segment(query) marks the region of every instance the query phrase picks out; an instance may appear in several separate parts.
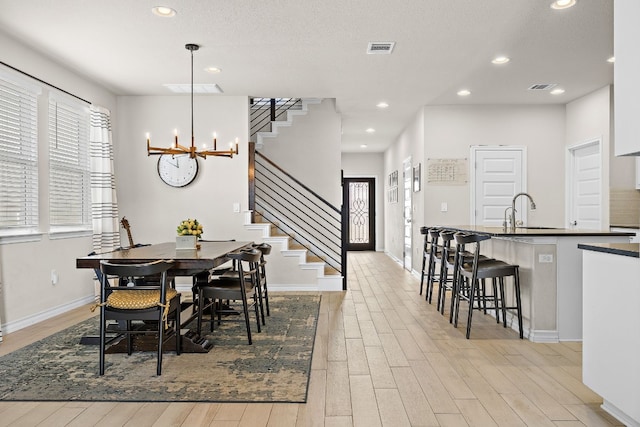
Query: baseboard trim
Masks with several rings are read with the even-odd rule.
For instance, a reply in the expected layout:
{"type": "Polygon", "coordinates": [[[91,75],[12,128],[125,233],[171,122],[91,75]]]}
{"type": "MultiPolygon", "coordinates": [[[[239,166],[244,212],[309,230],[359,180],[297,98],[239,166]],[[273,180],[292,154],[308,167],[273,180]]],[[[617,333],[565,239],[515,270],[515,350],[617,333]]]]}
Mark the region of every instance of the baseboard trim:
{"type": "Polygon", "coordinates": [[[618,408],[610,402],[603,399],[603,403],[601,406],[602,409],[621,422],[625,425],[629,427],[640,427],[640,423],[639,423],[633,419],[623,411],[618,408]]]}
{"type": "MultiPolygon", "coordinates": [[[[559,334],[557,330],[529,330],[528,337],[530,341],[537,343],[559,343],[559,334]]],[[[526,335],[526,329],[525,332],[526,335]]]]}
{"type": "Polygon", "coordinates": [[[10,322],[8,322],[2,326],[2,330],[5,334],[14,332],[27,327],[49,319],[74,309],[91,303],[95,301],[95,295],[90,295],[50,309],[39,313],[34,314],[18,320],[10,322]]]}

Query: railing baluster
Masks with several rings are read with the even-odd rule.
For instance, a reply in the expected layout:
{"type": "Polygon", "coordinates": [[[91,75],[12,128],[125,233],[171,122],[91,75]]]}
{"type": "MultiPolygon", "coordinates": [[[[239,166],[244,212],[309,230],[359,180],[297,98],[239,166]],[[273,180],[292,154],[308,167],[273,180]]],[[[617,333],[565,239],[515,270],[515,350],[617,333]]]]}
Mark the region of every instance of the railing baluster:
{"type": "MultiPolygon", "coordinates": [[[[331,204],[274,163],[259,152],[255,152],[254,167],[254,178],[255,187],[251,210],[263,209],[265,219],[275,224],[278,229],[306,248],[311,253],[323,259],[327,265],[340,273],[343,277],[343,288],[346,288],[346,251],[344,231],[342,226],[344,219],[344,212],[331,204]]],[[[282,102],[290,107],[300,100],[291,99],[282,102]]]]}

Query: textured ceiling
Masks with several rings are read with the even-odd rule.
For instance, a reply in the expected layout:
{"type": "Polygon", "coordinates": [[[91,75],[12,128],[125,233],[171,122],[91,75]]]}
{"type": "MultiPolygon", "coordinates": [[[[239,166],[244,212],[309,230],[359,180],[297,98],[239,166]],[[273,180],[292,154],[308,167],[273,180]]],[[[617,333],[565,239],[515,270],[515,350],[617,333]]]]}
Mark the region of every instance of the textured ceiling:
{"type": "Polygon", "coordinates": [[[187,42],[202,45],[194,57],[196,83],[217,83],[227,95],[334,98],[343,119],[343,151],[362,151],[360,144],[368,144],[367,151],[383,151],[423,105],[472,104],[563,104],[613,82],[613,65],[605,61],[613,54],[613,0],[579,0],[574,8],[557,11],[550,8],[551,0],[275,0],[250,1],[224,0],[209,1],[147,0],[0,0],[0,30],[111,89],[114,93],[132,95],[169,94],[163,83],[189,83],[189,52],[183,48],[187,42]],[[373,41],[396,41],[392,55],[366,55],[367,43],[373,41]],[[567,91],[561,96],[526,90],[535,83],[556,83],[567,91]],[[159,4],[175,8],[178,14],[172,19],[155,17],[150,8],[159,4]],[[495,66],[489,61],[498,54],[511,57],[510,64],[495,66]],[[455,94],[462,87],[473,91],[470,97],[460,98],[455,94]],[[220,75],[204,72],[207,65],[222,68],[220,75]],[[378,110],[375,105],[382,100],[391,105],[385,110],[378,110]],[[377,129],[373,135],[364,131],[370,127],[377,129]]]}

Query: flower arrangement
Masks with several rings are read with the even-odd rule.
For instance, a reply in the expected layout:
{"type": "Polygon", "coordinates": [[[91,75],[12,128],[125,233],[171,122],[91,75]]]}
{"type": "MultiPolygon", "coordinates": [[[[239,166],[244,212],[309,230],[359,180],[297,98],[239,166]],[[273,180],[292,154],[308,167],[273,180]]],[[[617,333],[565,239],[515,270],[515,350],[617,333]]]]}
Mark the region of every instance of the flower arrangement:
{"type": "Polygon", "coordinates": [[[203,226],[195,219],[188,219],[183,221],[178,225],[177,230],[177,234],[180,236],[193,235],[200,239],[203,232],[203,226]]]}

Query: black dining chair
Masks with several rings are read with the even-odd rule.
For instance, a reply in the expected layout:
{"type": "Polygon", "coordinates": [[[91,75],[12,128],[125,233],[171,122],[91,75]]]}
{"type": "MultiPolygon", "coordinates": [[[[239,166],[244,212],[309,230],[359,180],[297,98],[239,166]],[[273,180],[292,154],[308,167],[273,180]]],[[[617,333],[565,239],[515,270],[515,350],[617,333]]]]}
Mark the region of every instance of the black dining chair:
{"type": "Polygon", "coordinates": [[[252,345],[252,340],[249,313],[250,309],[254,310],[257,326],[257,331],[261,332],[259,309],[260,302],[258,293],[259,281],[259,268],[261,253],[257,248],[242,250],[228,254],[229,258],[236,261],[238,274],[232,275],[211,276],[209,283],[198,285],[198,303],[197,334],[201,335],[203,314],[208,310],[210,314],[210,329],[213,333],[215,323],[220,324],[223,320],[221,316],[225,315],[225,321],[239,319],[235,316],[241,312],[235,308],[242,304],[242,312],[247,332],[248,343],[252,345]]]}
{"type": "Polygon", "coordinates": [[[106,261],[100,261],[101,282],[100,309],[100,334],[99,373],[104,376],[105,366],[106,338],[109,320],[115,320],[127,327],[109,331],[124,335],[127,340],[127,353],[131,356],[133,348],[133,335],[157,335],[157,375],[161,375],[163,346],[166,337],[175,334],[175,350],[178,355],[181,349],[180,328],[180,294],[173,288],[169,286],[168,271],[173,265],[173,261],[158,260],[153,262],[137,264],[117,264],[106,261]],[[173,326],[169,328],[170,320],[173,326]]]}

